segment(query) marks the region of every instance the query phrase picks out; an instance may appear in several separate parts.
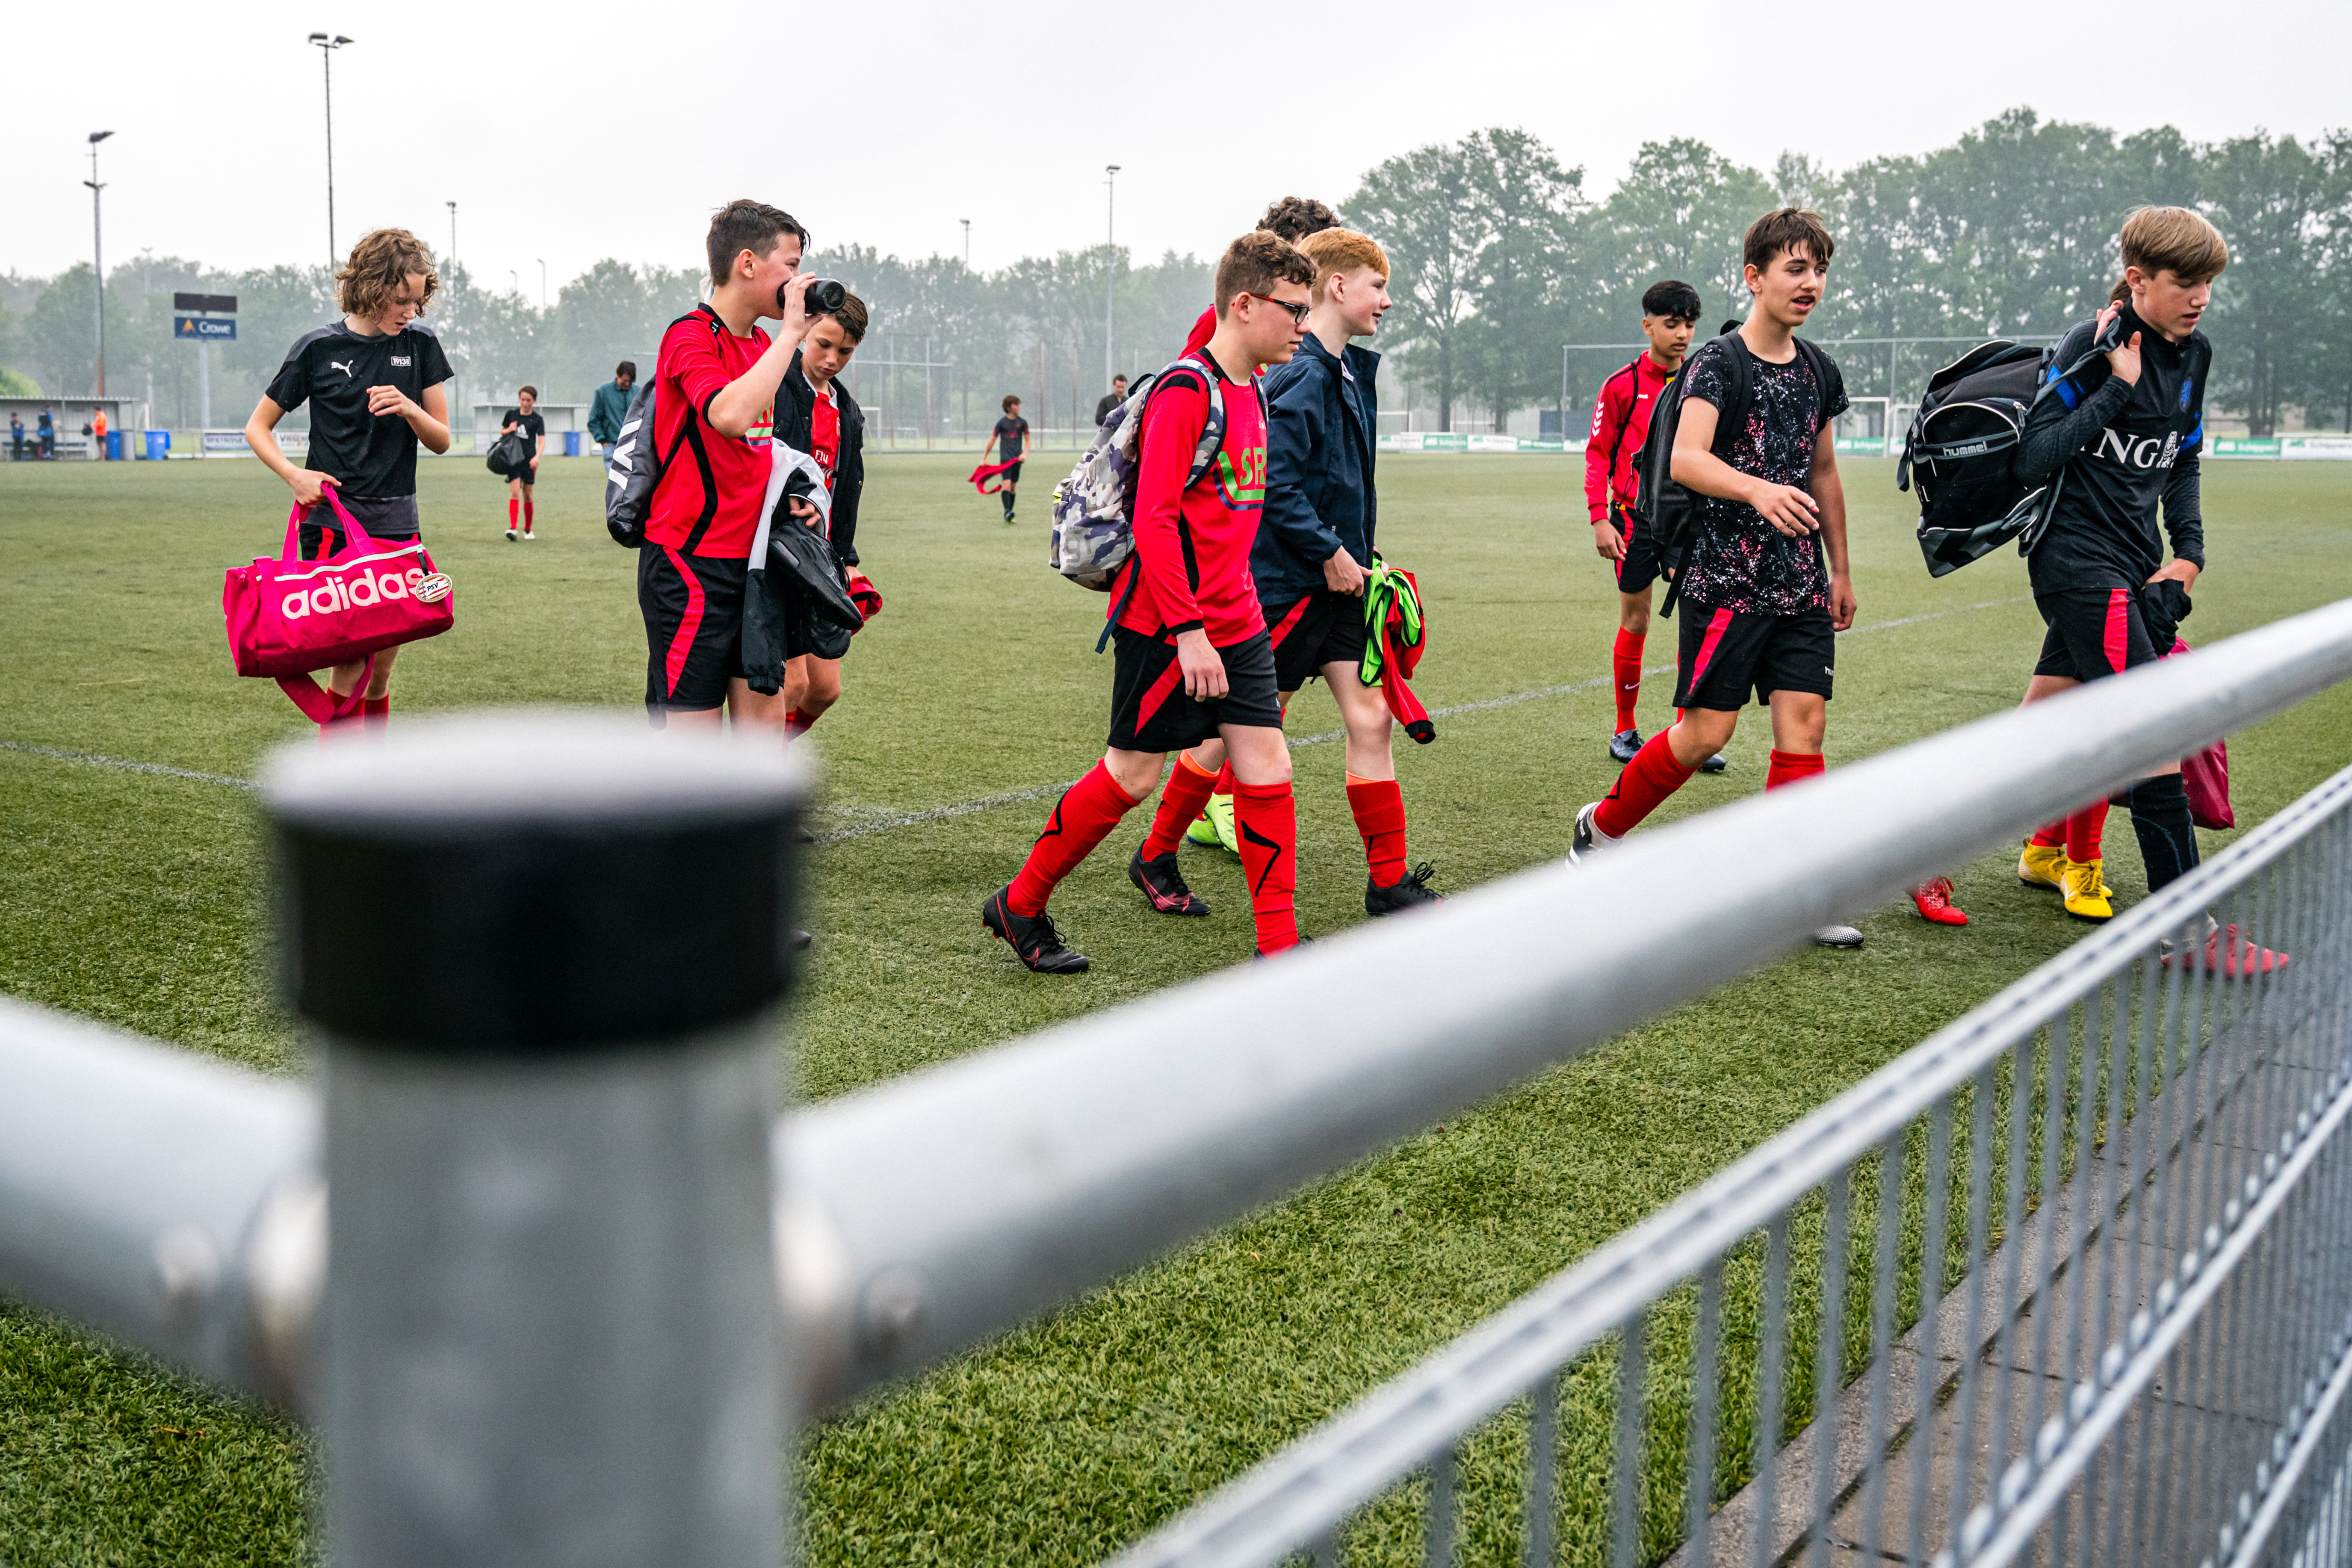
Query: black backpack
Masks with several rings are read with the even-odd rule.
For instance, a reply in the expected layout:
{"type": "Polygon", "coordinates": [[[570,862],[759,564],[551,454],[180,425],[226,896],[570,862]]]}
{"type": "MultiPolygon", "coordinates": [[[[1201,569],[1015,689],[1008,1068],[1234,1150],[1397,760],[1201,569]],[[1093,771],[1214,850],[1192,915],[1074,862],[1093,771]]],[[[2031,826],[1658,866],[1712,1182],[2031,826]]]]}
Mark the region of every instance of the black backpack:
{"type": "Polygon", "coordinates": [[[529,445],[519,430],[502,435],[492,445],[486,455],[486,466],[491,473],[503,478],[527,478],[530,475],[529,445]]]}
{"type": "Polygon", "coordinates": [[[2012,539],[2020,540],[2020,554],[2029,554],[2058,498],[2063,471],[2046,484],[2029,488],[2014,475],[2014,457],[2032,406],[2114,346],[2121,326],[2117,320],[2062,373],[2052,374],[2058,348],[2034,349],[2005,340],[1991,340],[1975,348],[1932,375],[1906,435],[1897,473],[1898,489],[1908,490],[1916,475],[1921,509],[1916,535],[1931,577],[1948,574],[2012,539]]]}
{"type": "MultiPolygon", "coordinates": [[[[706,474],[709,465],[702,450],[698,422],[691,414],[683,423],[678,440],[667,454],[658,449],[656,394],[660,376],[657,370],[634,391],[609,458],[606,504],[608,531],[616,542],[628,549],[641,549],[654,496],[667,464],[677,457],[678,446],[692,445],[706,474]]],[[[723,322],[706,305],[671,322],[663,336],[681,322],[701,317],[715,335],[725,331],[723,322]]],[[[706,483],[709,507],[715,509],[715,495],[706,483]]]]}
{"type": "MultiPolygon", "coordinates": [[[[1648,530],[1662,563],[1669,569],[1668,585],[1658,613],[1670,617],[1678,597],[1681,580],[1680,563],[1697,511],[1696,496],[1671,478],[1671,459],[1680,413],[1687,388],[1689,358],[1658,394],[1640,455],[1640,488],[1633,509],[1639,526],[1648,530]]],[[[1733,344],[1728,353],[1731,384],[1709,450],[1726,461],[1748,411],[1753,385],[1750,352],[1742,340],[1733,344]]],[[[1801,338],[1791,340],[1824,395],[1830,384],[1832,367],[1825,353],[1809,342],[1801,338]]],[[[1737,339],[1737,331],[1721,335],[1737,339]]]]}

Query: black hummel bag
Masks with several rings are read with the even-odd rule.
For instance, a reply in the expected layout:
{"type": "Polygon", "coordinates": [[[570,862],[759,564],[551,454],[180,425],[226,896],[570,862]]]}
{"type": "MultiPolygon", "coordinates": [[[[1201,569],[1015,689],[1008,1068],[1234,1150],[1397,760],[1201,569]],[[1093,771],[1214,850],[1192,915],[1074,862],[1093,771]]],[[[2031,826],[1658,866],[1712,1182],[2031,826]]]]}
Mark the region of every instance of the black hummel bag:
{"type": "MultiPolygon", "coordinates": [[[[1697,496],[1671,478],[1672,452],[1688,384],[1688,358],[1656,398],[1640,457],[1640,488],[1633,509],[1638,526],[1648,530],[1669,580],[1658,613],[1670,617],[1679,596],[1680,563],[1697,510],[1697,496]]],[[[1742,340],[1732,344],[1729,353],[1731,384],[1709,450],[1726,462],[1748,408],[1753,384],[1750,352],[1742,340]]],[[[1791,340],[1824,395],[1830,383],[1828,357],[1813,344],[1799,337],[1791,340]]],[[[1737,339],[1737,331],[1722,335],[1737,339]]]]}
{"type": "Polygon", "coordinates": [[[2063,475],[2031,489],[2015,476],[2013,464],[2026,420],[2035,405],[2113,347],[2120,333],[2121,313],[2087,352],[2062,373],[2053,374],[2056,345],[2039,350],[1998,338],[1979,345],[1932,375],[1906,437],[1897,474],[1898,489],[1909,490],[1916,477],[1921,510],[1916,536],[1931,576],[1947,575],[2012,539],[2020,539],[2020,553],[2029,553],[2055,503],[2063,475]]]}

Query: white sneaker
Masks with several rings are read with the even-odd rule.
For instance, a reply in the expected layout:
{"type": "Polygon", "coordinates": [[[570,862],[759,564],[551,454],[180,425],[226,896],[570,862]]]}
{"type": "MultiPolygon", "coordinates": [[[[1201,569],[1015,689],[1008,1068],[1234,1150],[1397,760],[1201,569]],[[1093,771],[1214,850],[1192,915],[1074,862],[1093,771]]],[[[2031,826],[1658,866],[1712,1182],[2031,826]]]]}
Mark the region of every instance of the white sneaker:
{"type": "Polygon", "coordinates": [[[1833,948],[1856,949],[1864,944],[1864,934],[1857,929],[1846,924],[1831,924],[1819,929],[1812,933],[1812,941],[1816,945],[1833,948]]]}

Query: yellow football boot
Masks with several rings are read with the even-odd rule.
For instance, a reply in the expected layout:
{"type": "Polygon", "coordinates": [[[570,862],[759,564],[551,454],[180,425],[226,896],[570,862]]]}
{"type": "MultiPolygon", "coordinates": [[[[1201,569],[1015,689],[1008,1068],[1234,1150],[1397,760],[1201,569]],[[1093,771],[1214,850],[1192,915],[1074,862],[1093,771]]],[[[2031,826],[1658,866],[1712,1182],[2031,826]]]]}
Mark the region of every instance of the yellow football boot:
{"type": "Polygon", "coordinates": [[[2112,889],[2105,884],[2102,873],[2103,862],[2097,858],[2082,863],[2062,858],[2061,888],[2065,913],[2074,918],[2094,922],[2103,922],[2113,917],[2112,889]]]}
{"type": "Polygon", "coordinates": [[[1221,794],[1212,795],[1202,816],[1187,829],[1186,841],[1202,847],[1222,847],[1237,856],[1239,852],[1233,795],[1221,794]]]}
{"type": "Polygon", "coordinates": [[[2020,879],[2024,885],[2063,890],[2062,870],[2066,861],[2063,847],[2039,845],[2028,840],[2022,851],[2016,869],[2020,879]]]}

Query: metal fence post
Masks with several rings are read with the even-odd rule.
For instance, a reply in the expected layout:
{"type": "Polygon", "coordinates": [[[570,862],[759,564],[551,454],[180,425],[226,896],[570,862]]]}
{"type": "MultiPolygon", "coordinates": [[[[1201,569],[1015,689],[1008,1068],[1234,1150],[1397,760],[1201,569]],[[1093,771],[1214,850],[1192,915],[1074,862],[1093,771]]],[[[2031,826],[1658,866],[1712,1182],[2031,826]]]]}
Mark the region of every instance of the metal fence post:
{"type": "Polygon", "coordinates": [[[782,752],[582,718],[503,715],[414,725],[386,742],[358,739],[283,753],[265,782],[280,857],[288,990],[320,1045],[331,1215],[320,1426],[326,1449],[328,1554],[344,1568],[475,1564],[773,1568],[782,1556],[783,1415],[769,1138],[775,1069],[771,1011],[789,985],[790,868],[803,792],[782,752]]]}

